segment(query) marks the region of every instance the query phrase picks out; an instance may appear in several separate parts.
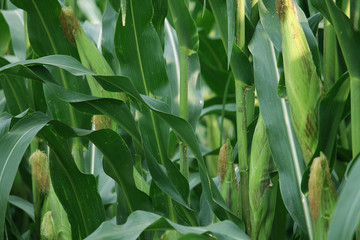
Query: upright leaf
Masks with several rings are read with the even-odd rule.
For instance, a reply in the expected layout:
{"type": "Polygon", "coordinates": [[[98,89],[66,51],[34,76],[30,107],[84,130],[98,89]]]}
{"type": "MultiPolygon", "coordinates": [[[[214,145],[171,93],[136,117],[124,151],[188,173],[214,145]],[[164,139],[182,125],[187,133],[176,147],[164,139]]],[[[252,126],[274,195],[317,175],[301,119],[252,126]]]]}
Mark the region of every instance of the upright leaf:
{"type": "Polygon", "coordinates": [[[353,25],[349,18],[337,7],[333,1],[327,0],[319,2],[318,0],[312,0],[313,3],[322,13],[333,26],[339,42],[350,77],[351,91],[351,113],[352,119],[351,123],[352,133],[352,139],[353,157],[357,156],[360,152],[360,110],[357,106],[358,102],[360,102],[360,66],[357,60],[360,53],[360,50],[358,46],[360,39],[360,32],[354,29],[353,25]]]}
{"type": "Polygon", "coordinates": [[[0,32],[2,33],[2,37],[0,39],[0,55],[3,56],[8,51],[8,47],[10,43],[11,37],[9,27],[2,13],[0,13],[0,32]]]}
{"type": "Polygon", "coordinates": [[[259,101],[260,111],[263,118],[266,129],[267,136],[275,164],[279,173],[280,188],[284,203],[291,216],[304,232],[311,234],[311,221],[306,197],[302,193],[300,187],[301,179],[304,169],[304,165],[294,133],[292,129],[288,107],[284,99],[280,99],[277,94],[277,87],[279,75],[274,47],[268,36],[260,23],[257,27],[254,37],[249,47],[254,57],[254,65],[255,81],[259,101]]]}
{"type": "MultiPolygon", "coordinates": [[[[171,93],[168,79],[166,73],[165,63],[161,43],[155,29],[151,23],[153,16],[153,8],[150,0],[142,1],[136,0],[134,1],[127,1],[126,23],[123,27],[121,17],[119,16],[115,32],[115,50],[121,66],[121,73],[126,76],[130,77],[139,93],[161,100],[170,106],[171,97],[171,93]]],[[[167,148],[169,132],[169,128],[150,111],[144,107],[139,114],[139,123],[145,148],[149,149],[148,153],[152,154],[147,157],[148,161],[155,159],[167,169],[169,178],[176,187],[185,200],[189,194],[188,184],[186,180],[174,165],[167,157],[167,148]]],[[[173,211],[170,206],[169,211],[173,211]]]]}
{"type": "Polygon", "coordinates": [[[16,57],[20,60],[25,60],[26,56],[25,31],[24,20],[23,11],[19,9],[15,10],[2,11],[2,13],[9,26],[10,31],[11,35],[12,46],[16,57]]]}
{"type": "Polygon", "coordinates": [[[360,179],[360,156],[354,159],[355,163],[352,168],[341,191],[338,201],[335,207],[331,223],[329,228],[328,237],[329,240],[342,239],[352,239],[356,228],[358,226],[360,219],[360,189],[358,184],[360,179]]]}

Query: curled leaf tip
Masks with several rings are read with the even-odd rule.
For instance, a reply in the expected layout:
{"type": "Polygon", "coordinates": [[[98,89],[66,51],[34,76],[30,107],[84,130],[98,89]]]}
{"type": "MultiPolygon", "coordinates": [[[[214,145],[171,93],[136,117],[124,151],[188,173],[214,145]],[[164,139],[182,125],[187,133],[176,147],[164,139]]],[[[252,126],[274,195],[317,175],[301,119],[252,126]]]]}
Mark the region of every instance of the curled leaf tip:
{"type": "Polygon", "coordinates": [[[61,12],[60,13],[60,21],[64,36],[65,36],[68,41],[74,45],[75,45],[75,37],[74,35],[79,33],[81,31],[79,23],[74,14],[73,10],[70,8],[62,8],[61,12]]]}

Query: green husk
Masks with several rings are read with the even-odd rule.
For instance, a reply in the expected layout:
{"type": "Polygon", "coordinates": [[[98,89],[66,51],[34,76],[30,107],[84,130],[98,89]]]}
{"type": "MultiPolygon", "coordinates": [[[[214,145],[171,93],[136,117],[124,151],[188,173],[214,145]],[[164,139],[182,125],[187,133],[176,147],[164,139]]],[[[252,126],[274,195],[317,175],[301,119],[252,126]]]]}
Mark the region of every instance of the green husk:
{"type": "Polygon", "coordinates": [[[251,231],[250,235],[252,239],[269,239],[271,232],[276,207],[277,187],[279,185],[271,180],[271,174],[274,170],[274,166],[270,148],[266,135],[266,130],[261,116],[259,116],[252,142],[249,176],[249,193],[250,209],[251,231]]]}
{"type": "Polygon", "coordinates": [[[230,210],[237,216],[241,216],[241,210],[239,205],[239,201],[238,197],[239,197],[237,180],[236,180],[234,164],[232,160],[232,155],[233,151],[229,138],[226,143],[221,147],[219,154],[218,171],[218,175],[220,179],[221,186],[220,191],[221,194],[225,200],[230,210]]]}
{"type": "Polygon", "coordinates": [[[328,162],[325,155],[321,152],[319,157],[315,158],[312,163],[310,172],[309,185],[309,194],[310,212],[312,217],[314,232],[314,239],[326,239],[328,230],[332,216],[336,203],[337,197],[335,187],[333,181],[331,180],[331,176],[328,165],[328,162]]]}
{"type": "Polygon", "coordinates": [[[54,240],[58,238],[56,238],[56,233],[55,229],[54,222],[51,211],[49,211],[44,214],[41,224],[41,235],[42,239],[50,240],[54,240]]]}
{"type": "MultiPolygon", "coordinates": [[[[103,56],[99,51],[95,45],[90,40],[84,32],[78,22],[71,8],[62,8],[60,16],[60,20],[64,35],[68,41],[75,45],[76,45],[80,58],[82,64],[89,69],[95,73],[103,75],[114,75],[113,71],[103,56]]],[[[94,96],[102,97],[106,97],[118,99],[125,101],[125,94],[109,92],[103,89],[92,76],[86,75],[91,91],[94,96]]]]}
{"type": "Polygon", "coordinates": [[[302,151],[305,163],[308,164],[316,150],[318,137],[318,110],[319,102],[322,96],[323,89],[321,80],[317,74],[315,65],[305,36],[296,14],[295,5],[293,5],[292,0],[276,0],[276,8],[281,23],[282,43],[282,50],[284,66],[285,81],[290,108],[292,122],[302,151]]]}

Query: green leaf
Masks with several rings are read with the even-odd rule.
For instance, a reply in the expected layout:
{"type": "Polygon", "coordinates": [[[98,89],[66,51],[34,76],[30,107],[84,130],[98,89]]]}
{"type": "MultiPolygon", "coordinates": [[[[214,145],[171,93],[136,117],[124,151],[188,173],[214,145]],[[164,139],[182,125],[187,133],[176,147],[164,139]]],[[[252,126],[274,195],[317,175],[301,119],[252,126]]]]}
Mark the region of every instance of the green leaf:
{"type": "Polygon", "coordinates": [[[0,56],[6,55],[5,54],[8,49],[8,47],[10,43],[11,37],[9,27],[1,11],[0,14],[0,32],[2,33],[2,37],[0,39],[0,56]]]}
{"type": "Polygon", "coordinates": [[[190,13],[184,1],[172,0],[168,0],[171,13],[172,19],[174,23],[180,47],[197,52],[199,45],[199,39],[197,29],[194,21],[190,14],[190,13]]]}
{"type": "MultiPolygon", "coordinates": [[[[73,58],[70,62],[70,57],[62,56],[51,56],[51,64],[56,65],[58,60],[59,62],[58,66],[65,69],[69,69],[73,74],[78,75],[92,74],[105,90],[112,91],[124,91],[132,98],[147,108],[152,110],[155,114],[170,126],[184,141],[194,155],[198,162],[201,180],[206,198],[211,208],[220,219],[230,219],[242,227],[244,224],[229,211],[215,184],[210,177],[207,172],[198,141],[193,129],[187,121],[169,113],[168,105],[161,101],[141,95],[139,94],[131,80],[129,78],[122,76],[101,76],[93,74],[73,58]],[[69,61],[64,61],[64,59],[69,59],[69,61]]],[[[36,65],[36,60],[30,60],[15,64],[11,64],[0,69],[0,74],[4,74],[4,72],[15,74],[19,74],[23,76],[29,75],[39,80],[41,76],[37,75],[28,68],[24,65],[28,63],[31,65],[36,65]]],[[[38,59],[40,64],[46,64],[44,61],[45,57],[38,59]]],[[[42,80],[48,81],[46,78],[42,80]]],[[[46,58],[50,59],[50,56],[46,58]]]]}
{"type": "Polygon", "coordinates": [[[131,154],[125,142],[118,134],[113,131],[108,129],[104,129],[90,133],[87,138],[94,143],[97,147],[104,155],[103,163],[104,171],[118,183],[123,192],[126,199],[126,204],[130,212],[123,215],[123,219],[126,219],[130,213],[136,210],[146,210],[150,211],[152,209],[149,196],[136,188],[133,173],[134,164],[133,163],[131,154]]]}
{"type": "MultiPolygon", "coordinates": [[[[351,111],[352,119],[351,123],[352,135],[352,141],[353,157],[360,153],[360,109],[356,105],[360,100],[360,67],[359,63],[357,59],[360,53],[360,49],[358,46],[360,39],[360,32],[356,31],[351,21],[332,1],[327,0],[316,6],[319,7],[318,8],[328,20],[332,23],[339,42],[350,77],[351,91],[351,111]]],[[[314,4],[317,1],[313,1],[314,4]]]]}
{"type": "Polygon", "coordinates": [[[235,22],[230,22],[231,20],[235,21],[235,16],[231,15],[236,13],[235,12],[232,8],[235,7],[231,4],[230,3],[232,1],[225,1],[209,0],[209,3],[213,12],[217,25],[219,28],[220,35],[223,42],[224,47],[228,57],[228,63],[229,63],[231,56],[232,52],[231,49],[234,43],[233,39],[230,38],[234,38],[234,34],[230,34],[235,32],[235,22]],[[228,11],[232,11],[233,10],[230,15],[228,15],[228,11]],[[227,4],[229,2],[228,6],[227,4]]]}
{"type": "Polygon", "coordinates": [[[284,99],[280,99],[277,94],[277,85],[280,76],[277,67],[276,57],[274,47],[260,23],[258,25],[252,41],[249,47],[254,57],[254,63],[255,83],[257,87],[257,91],[261,115],[262,115],[266,129],[267,136],[275,164],[279,173],[280,187],[284,203],[291,216],[304,232],[311,231],[310,215],[306,198],[302,193],[300,188],[301,178],[305,167],[302,158],[291,124],[289,109],[284,99]]]}
{"type": "MultiPolygon", "coordinates": [[[[320,104],[319,111],[319,136],[318,145],[314,155],[314,157],[320,156],[320,152],[323,152],[327,158],[329,162],[330,167],[335,164],[336,157],[336,142],[338,134],[339,125],[342,119],[343,119],[343,115],[338,113],[343,113],[349,95],[350,89],[350,82],[348,74],[344,74],[341,78],[336,81],[336,82],[322,100],[320,104]]],[[[306,170],[302,178],[302,191],[307,193],[308,189],[308,184],[310,167],[313,161],[311,161],[306,170]]]]}
{"type": "Polygon", "coordinates": [[[29,39],[32,47],[38,56],[41,56],[55,54],[67,54],[76,57],[76,50],[74,46],[64,37],[63,31],[61,27],[59,14],[60,14],[61,7],[59,2],[55,0],[43,1],[42,0],[32,1],[12,0],[12,3],[26,11],[28,15],[28,21],[29,39]]]}
{"type": "Polygon", "coordinates": [[[193,233],[198,235],[205,234],[208,232],[212,232],[217,239],[222,240],[229,239],[227,240],[238,239],[251,239],[233,223],[229,221],[226,221],[213,224],[206,227],[190,227],[177,224],[165,218],[153,213],[140,211],[135,211],[128,219],[124,225],[116,225],[110,222],[105,222],[92,234],[86,240],[95,239],[115,239],[128,240],[137,239],[143,231],[166,230],[170,230],[174,229],[183,234],[193,233]]]}
{"type": "MultiPolygon", "coordinates": [[[[179,103],[180,69],[180,49],[176,35],[175,30],[171,26],[168,21],[165,21],[165,45],[164,56],[166,59],[167,64],[166,69],[169,80],[172,93],[171,110],[174,115],[179,115],[179,103]]],[[[200,69],[199,58],[197,54],[193,53],[188,58],[188,102],[187,106],[188,110],[188,120],[192,125],[194,129],[196,129],[196,125],[203,106],[203,100],[201,92],[200,79],[200,69]]]]}
{"type": "MultiPolygon", "coordinates": [[[[61,4],[56,0],[46,0],[28,1],[14,0],[12,1],[17,7],[21,8],[27,12],[28,33],[31,46],[37,56],[44,56],[54,54],[63,54],[72,56],[78,59],[78,55],[75,46],[65,38],[66,30],[62,30],[62,25],[60,21],[61,4]]],[[[75,112],[67,103],[60,101],[48,93],[45,86],[44,90],[48,106],[51,113],[54,118],[60,120],[77,127],[90,128],[90,118],[75,112]]],[[[82,78],[78,78],[61,70],[56,69],[54,70],[50,68],[50,71],[57,82],[66,88],[86,93],[90,91],[86,81],[82,78]]]]}
{"type": "MultiPolygon", "coordinates": [[[[28,108],[29,108],[30,98],[28,91],[25,84],[25,80],[23,78],[17,77],[10,78],[9,76],[0,76],[0,81],[3,88],[6,99],[8,110],[11,114],[16,115],[24,111],[28,108]]],[[[8,61],[2,58],[0,58],[0,66],[3,66],[10,63],[8,61]]]]}
{"type": "MultiPolygon", "coordinates": [[[[97,190],[97,186],[94,175],[82,174],[77,167],[71,154],[71,150],[64,139],[53,126],[49,126],[42,129],[40,133],[44,138],[51,149],[49,162],[51,179],[55,192],[66,212],[71,226],[72,238],[75,239],[84,238],[94,231],[105,219],[105,213],[100,196],[97,190]]],[[[56,124],[57,122],[52,123],[56,124]]]]}
{"type": "Polygon", "coordinates": [[[25,29],[24,22],[23,11],[18,9],[19,10],[15,10],[1,11],[3,15],[9,26],[10,31],[11,35],[12,46],[16,57],[20,60],[25,60],[26,58],[25,34],[25,29]]]}
{"type": "Polygon", "coordinates": [[[29,202],[17,196],[11,195],[9,197],[9,203],[17,207],[25,212],[33,221],[35,220],[34,211],[34,205],[29,202]]]}
{"type": "MultiPolygon", "coordinates": [[[[228,79],[230,74],[227,68],[226,62],[227,56],[222,41],[219,39],[213,39],[208,36],[204,31],[199,32],[200,44],[198,54],[199,54],[201,69],[201,74],[209,87],[212,91],[218,95],[223,95],[225,88],[224,79],[228,79]]],[[[230,87],[229,92],[234,94],[234,89],[230,87]]],[[[233,80],[232,81],[230,86],[234,85],[233,80]]]]}
{"type": "MultiPolygon", "coordinates": [[[[130,77],[138,92],[147,96],[153,97],[162,101],[170,105],[171,101],[171,92],[169,82],[166,74],[165,61],[160,40],[154,27],[150,23],[153,17],[153,9],[151,0],[133,0],[127,2],[126,23],[124,27],[119,16],[115,32],[115,50],[121,66],[121,73],[126,76],[130,77]]],[[[169,129],[167,125],[146,108],[139,109],[139,125],[142,135],[144,145],[147,155],[146,160],[149,161],[155,160],[162,164],[168,171],[168,177],[167,184],[173,184],[181,195],[183,199],[187,199],[189,192],[188,182],[182,175],[175,165],[167,157],[167,147],[169,135],[169,129]]],[[[170,205],[167,217],[171,215],[172,208],[170,205]]],[[[155,178],[159,175],[151,174],[155,178]]]]}
{"type": "Polygon", "coordinates": [[[22,119],[14,125],[14,127],[0,139],[0,190],[1,188],[0,197],[0,235],[3,236],[4,229],[6,208],[11,188],[15,178],[15,176],[21,160],[28,146],[37,133],[45,126],[49,119],[40,114],[34,113],[22,119]]]}
{"type": "Polygon", "coordinates": [[[4,113],[0,113],[0,139],[9,131],[12,118],[12,117],[13,116],[6,112],[2,112],[4,113]]]}
{"type": "Polygon", "coordinates": [[[360,178],[360,157],[358,156],[355,160],[354,158],[355,163],[352,167],[350,172],[341,191],[339,198],[336,205],[330,225],[328,235],[328,240],[343,239],[352,239],[355,231],[359,223],[360,219],[360,189],[358,185],[360,178]]]}
{"type": "MultiPolygon", "coordinates": [[[[54,137],[54,133],[50,133],[46,129],[42,132],[46,134],[46,139],[52,143],[51,146],[55,150],[59,157],[55,157],[50,160],[51,178],[58,196],[67,212],[73,227],[73,238],[78,238],[80,233],[83,238],[96,229],[105,218],[105,214],[100,197],[97,192],[95,180],[93,176],[82,174],[77,168],[74,162],[69,149],[65,142],[59,140],[60,138],[54,137]]],[[[11,187],[15,177],[18,167],[26,149],[35,136],[50,120],[47,116],[40,112],[36,112],[25,117],[19,120],[10,131],[0,139],[1,146],[0,147],[0,185],[2,190],[0,197],[0,206],[2,210],[0,212],[0,230],[3,231],[5,217],[4,215],[11,187]]]]}
{"type": "Polygon", "coordinates": [[[68,90],[54,84],[49,86],[49,90],[53,92],[53,94],[64,101],[71,103],[74,107],[83,112],[94,115],[101,114],[106,115],[116,122],[119,126],[131,136],[132,136],[137,143],[141,146],[141,137],[134,119],[127,105],[123,102],[116,101],[113,99],[100,98],[88,95],[82,94],[68,90]]]}
{"type": "Polygon", "coordinates": [[[102,34],[101,45],[102,53],[104,57],[107,61],[116,75],[120,74],[120,66],[117,58],[115,53],[114,42],[114,36],[115,26],[119,15],[111,6],[109,1],[107,1],[105,11],[103,15],[102,24],[102,34]]]}

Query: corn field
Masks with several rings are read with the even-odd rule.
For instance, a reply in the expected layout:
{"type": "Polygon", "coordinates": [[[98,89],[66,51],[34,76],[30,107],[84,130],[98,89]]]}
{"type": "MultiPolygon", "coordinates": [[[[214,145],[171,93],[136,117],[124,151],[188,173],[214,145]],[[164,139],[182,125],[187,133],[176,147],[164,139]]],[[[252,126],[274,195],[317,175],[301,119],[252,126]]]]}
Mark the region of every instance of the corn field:
{"type": "Polygon", "coordinates": [[[352,240],[360,237],[360,1],[356,0],[16,0],[0,0],[0,239],[145,239],[194,240],[269,239],[352,240]]]}

